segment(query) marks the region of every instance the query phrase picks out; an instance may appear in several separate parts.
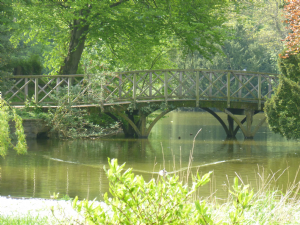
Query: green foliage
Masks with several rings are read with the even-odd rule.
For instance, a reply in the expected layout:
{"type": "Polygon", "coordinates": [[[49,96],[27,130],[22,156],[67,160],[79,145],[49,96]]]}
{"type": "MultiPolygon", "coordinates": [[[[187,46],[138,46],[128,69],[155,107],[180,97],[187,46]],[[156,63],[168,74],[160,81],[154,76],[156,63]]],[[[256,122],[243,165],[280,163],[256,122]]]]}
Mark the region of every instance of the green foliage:
{"type": "Polygon", "coordinates": [[[300,54],[296,55],[292,55],[289,57],[284,59],[280,58],[279,63],[280,69],[282,73],[282,76],[280,76],[280,83],[277,89],[270,99],[265,103],[265,113],[267,117],[267,121],[271,130],[275,132],[280,134],[288,139],[300,139],[300,95],[299,97],[300,89],[299,81],[300,65],[300,54]]]}
{"type": "Polygon", "coordinates": [[[82,137],[93,136],[101,134],[102,128],[98,125],[93,124],[89,119],[89,114],[86,109],[72,107],[72,103],[68,102],[68,96],[64,94],[60,95],[59,93],[54,99],[58,101],[58,107],[55,109],[49,109],[47,116],[45,119],[47,123],[51,128],[50,132],[59,137],[64,138],[69,138],[82,137]]]}
{"type": "Polygon", "coordinates": [[[52,192],[54,193],[51,195],[50,196],[51,199],[58,199],[59,195],[59,193],[52,192]]]}
{"type": "Polygon", "coordinates": [[[251,204],[249,204],[252,198],[254,193],[253,190],[249,193],[248,188],[249,190],[249,185],[244,185],[242,186],[238,184],[238,179],[236,176],[234,179],[233,191],[230,191],[230,193],[234,196],[233,201],[233,205],[235,209],[235,211],[231,211],[229,214],[232,224],[240,224],[244,219],[244,210],[246,210],[250,208],[251,206],[251,204]]]}
{"type": "Polygon", "coordinates": [[[16,150],[18,154],[25,154],[27,151],[27,146],[25,138],[24,129],[23,131],[22,121],[21,117],[17,115],[16,111],[9,106],[6,101],[3,100],[0,94],[0,155],[4,158],[7,153],[8,149],[12,147],[16,150]],[[14,121],[15,125],[15,130],[16,128],[15,134],[17,138],[17,144],[13,146],[10,136],[10,129],[9,122],[10,120],[14,121]]]}
{"type": "Polygon", "coordinates": [[[182,52],[175,51],[171,53],[171,56],[180,68],[184,69],[188,68],[201,69],[236,70],[242,70],[262,72],[277,72],[277,57],[275,57],[269,52],[265,46],[261,46],[259,42],[248,35],[246,29],[243,25],[237,25],[232,29],[231,39],[225,41],[223,45],[219,47],[223,54],[217,53],[209,60],[196,53],[190,53],[185,57],[182,52]]]}
{"type": "Polygon", "coordinates": [[[14,63],[15,65],[14,71],[14,75],[41,75],[42,73],[43,68],[40,56],[36,54],[33,54],[28,57],[17,58],[14,63]]]}
{"type": "Polygon", "coordinates": [[[300,71],[300,54],[296,54],[298,55],[292,55],[287,58],[279,58],[278,61],[278,65],[280,69],[280,71],[286,78],[295,82],[299,82],[300,80],[300,75],[299,77],[300,71]]]}
{"type": "Polygon", "coordinates": [[[280,134],[288,139],[300,139],[300,97],[299,92],[300,94],[300,88],[299,84],[283,76],[281,76],[279,85],[276,91],[272,97],[265,103],[265,113],[267,117],[267,121],[271,130],[276,133],[280,134]]]}
{"type": "Polygon", "coordinates": [[[9,67],[9,66],[12,55],[14,51],[12,46],[9,40],[10,36],[9,29],[12,24],[13,13],[12,6],[12,2],[9,0],[3,0],[5,1],[1,1],[0,8],[0,41],[1,39],[0,46],[0,89],[3,93],[6,89],[7,91],[7,86],[6,79],[11,73],[13,68],[9,67]]]}
{"type": "Polygon", "coordinates": [[[161,177],[157,182],[153,178],[147,183],[142,176],[134,176],[131,169],[126,170],[123,174],[121,173],[124,168],[125,164],[119,166],[116,159],[112,159],[109,163],[110,170],[105,170],[109,181],[111,194],[113,198],[108,197],[107,192],[104,196],[104,200],[108,207],[104,208],[100,205],[94,207],[94,203],[90,203],[86,200],[79,202],[77,196],[73,202],[73,207],[80,212],[84,210],[86,221],[91,224],[198,224],[207,224],[210,220],[210,216],[205,206],[205,202],[197,202],[194,207],[191,203],[192,197],[198,188],[206,184],[210,179],[210,172],[201,177],[197,174],[193,179],[192,187],[183,184],[176,175],[172,176],[161,177]]]}
{"type": "MultiPolygon", "coordinates": [[[[116,159],[109,160],[109,171],[104,168],[108,178],[110,187],[110,191],[113,197],[109,198],[106,192],[104,199],[106,205],[102,204],[91,203],[86,199],[78,203],[78,196],[73,200],[73,206],[78,212],[83,213],[88,224],[206,224],[240,224],[244,222],[244,212],[250,210],[253,191],[249,192],[249,185],[238,185],[238,178],[234,179],[233,191],[229,191],[233,196],[233,208],[230,209],[229,214],[230,223],[225,221],[215,222],[212,216],[212,205],[208,205],[205,201],[196,201],[192,204],[194,194],[198,188],[209,182],[211,172],[200,177],[198,173],[196,177],[192,176],[193,182],[191,188],[179,181],[178,175],[170,176],[161,176],[156,182],[154,178],[147,182],[141,176],[134,176],[131,168],[122,173],[125,164],[119,166],[116,159]]],[[[215,218],[219,221],[219,218],[215,218]]]]}
{"type": "MultiPolygon", "coordinates": [[[[12,2],[17,15],[18,32],[12,38],[16,44],[24,37],[29,41],[34,40],[45,45],[53,45],[51,51],[45,54],[47,64],[56,71],[70,60],[69,56],[75,53],[80,60],[82,53],[79,49],[80,44],[85,44],[83,56],[88,57],[89,52],[93,52],[93,59],[112,66],[130,70],[141,68],[153,68],[159,62],[162,67],[167,60],[163,56],[170,48],[186,48],[198,52],[205,57],[209,57],[220,51],[214,44],[222,44],[226,36],[224,23],[227,19],[225,14],[230,1],[217,0],[159,1],[121,1],[113,3],[109,0],[98,2],[92,2],[87,0],[79,1],[66,1],[52,2],[35,0],[31,1],[24,1],[20,0],[12,2]]],[[[76,70],[78,64],[74,62],[76,70]]]]}

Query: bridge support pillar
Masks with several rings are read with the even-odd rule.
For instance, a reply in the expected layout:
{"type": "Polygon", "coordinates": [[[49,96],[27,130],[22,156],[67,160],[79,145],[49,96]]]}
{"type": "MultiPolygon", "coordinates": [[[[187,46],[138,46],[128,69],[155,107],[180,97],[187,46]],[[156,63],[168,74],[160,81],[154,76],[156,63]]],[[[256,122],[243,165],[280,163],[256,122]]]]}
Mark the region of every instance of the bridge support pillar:
{"type": "Polygon", "coordinates": [[[252,132],[252,127],[253,117],[255,113],[255,111],[250,109],[245,109],[244,111],[245,117],[244,119],[240,121],[233,113],[226,109],[225,108],[225,113],[229,115],[227,116],[232,118],[227,120],[234,120],[237,124],[238,125],[236,128],[233,133],[234,135],[235,136],[239,128],[242,130],[245,139],[253,139],[255,134],[265,121],[266,119],[266,117],[263,118],[256,126],[252,132]],[[246,126],[247,127],[243,126],[243,124],[246,120],[246,126]]]}
{"type": "Polygon", "coordinates": [[[233,139],[235,138],[234,127],[234,121],[228,114],[227,116],[228,124],[228,128],[227,139],[233,139]]]}
{"type": "Polygon", "coordinates": [[[124,112],[116,111],[117,116],[115,116],[111,113],[106,113],[115,120],[121,122],[121,125],[126,137],[128,137],[148,138],[148,137],[153,127],[158,121],[160,119],[170,111],[171,110],[167,109],[163,111],[150,123],[150,124],[147,128],[147,117],[152,113],[150,112],[146,113],[141,110],[135,110],[132,112],[126,111],[124,112]],[[122,117],[122,120],[118,119],[122,117]]]}

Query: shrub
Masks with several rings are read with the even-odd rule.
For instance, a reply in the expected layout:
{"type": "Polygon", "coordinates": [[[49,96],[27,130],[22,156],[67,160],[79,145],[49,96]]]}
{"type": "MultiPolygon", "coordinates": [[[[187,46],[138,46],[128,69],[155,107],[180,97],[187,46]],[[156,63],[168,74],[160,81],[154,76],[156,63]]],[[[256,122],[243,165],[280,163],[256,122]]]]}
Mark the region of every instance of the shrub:
{"type": "MultiPolygon", "coordinates": [[[[154,178],[147,182],[141,176],[134,176],[131,169],[126,170],[123,174],[121,173],[125,165],[119,166],[116,159],[112,159],[109,163],[110,170],[105,170],[109,181],[110,191],[113,197],[109,198],[107,192],[104,196],[104,200],[107,205],[101,204],[95,205],[94,200],[91,204],[87,199],[79,202],[77,196],[73,202],[73,206],[78,212],[83,213],[85,219],[88,224],[215,224],[212,219],[211,214],[212,208],[207,206],[205,201],[196,200],[193,204],[194,194],[198,188],[204,185],[210,181],[210,172],[200,177],[198,173],[192,177],[193,182],[191,187],[179,181],[179,176],[175,175],[171,176],[161,176],[156,182],[154,178]]],[[[250,202],[254,192],[248,192],[248,186],[239,186],[236,178],[234,184],[232,193],[234,197],[233,200],[234,210],[228,214],[232,224],[243,222],[243,212],[250,208],[250,202]]]]}

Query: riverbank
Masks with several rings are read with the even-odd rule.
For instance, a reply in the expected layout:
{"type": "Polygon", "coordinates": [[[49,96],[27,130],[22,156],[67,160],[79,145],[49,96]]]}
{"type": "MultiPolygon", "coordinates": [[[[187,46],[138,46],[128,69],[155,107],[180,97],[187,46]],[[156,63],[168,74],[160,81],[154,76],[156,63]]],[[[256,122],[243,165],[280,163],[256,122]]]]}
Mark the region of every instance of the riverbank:
{"type": "MultiPolygon", "coordinates": [[[[6,219],[29,219],[35,223],[33,224],[71,224],[84,223],[84,217],[77,212],[73,209],[71,200],[57,200],[34,198],[15,198],[0,196],[0,220],[1,224],[3,224],[1,220],[6,219]]],[[[95,202],[94,205],[101,204],[102,207],[106,207],[105,203],[101,202],[95,202]]]]}
{"type": "Polygon", "coordinates": [[[63,223],[71,221],[80,221],[84,220],[72,207],[71,201],[43,199],[27,198],[18,198],[0,197],[0,217],[3,218],[38,218],[38,221],[46,221],[51,224],[55,224],[59,221],[63,223]]]}

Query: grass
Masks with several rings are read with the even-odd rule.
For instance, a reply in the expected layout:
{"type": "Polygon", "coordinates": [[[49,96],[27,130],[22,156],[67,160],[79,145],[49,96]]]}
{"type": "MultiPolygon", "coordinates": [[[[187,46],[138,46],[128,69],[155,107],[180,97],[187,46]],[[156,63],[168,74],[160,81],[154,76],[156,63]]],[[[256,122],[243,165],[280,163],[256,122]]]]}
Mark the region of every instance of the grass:
{"type": "MultiPolygon", "coordinates": [[[[272,188],[271,183],[278,179],[282,174],[276,177],[275,174],[270,173],[266,180],[263,180],[263,176],[259,176],[257,182],[261,185],[257,191],[254,195],[250,203],[250,207],[244,214],[244,220],[242,224],[300,224],[300,202],[299,193],[300,183],[293,182],[285,192],[279,189],[272,188]]],[[[212,201],[207,201],[212,214],[213,220],[217,223],[229,222],[230,220],[228,211],[229,212],[233,210],[233,206],[232,202],[236,199],[231,194],[225,202],[219,204],[216,198],[212,201]]],[[[230,189],[230,185],[226,188],[230,189]]],[[[240,178],[238,179],[243,182],[240,178]]]]}
{"type": "Polygon", "coordinates": [[[1,216],[0,214],[0,224],[3,225],[45,225],[43,224],[47,225],[52,223],[49,223],[48,218],[42,217],[44,218],[29,216],[31,215],[23,216],[18,216],[20,215],[12,216],[1,216]]]}

